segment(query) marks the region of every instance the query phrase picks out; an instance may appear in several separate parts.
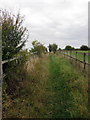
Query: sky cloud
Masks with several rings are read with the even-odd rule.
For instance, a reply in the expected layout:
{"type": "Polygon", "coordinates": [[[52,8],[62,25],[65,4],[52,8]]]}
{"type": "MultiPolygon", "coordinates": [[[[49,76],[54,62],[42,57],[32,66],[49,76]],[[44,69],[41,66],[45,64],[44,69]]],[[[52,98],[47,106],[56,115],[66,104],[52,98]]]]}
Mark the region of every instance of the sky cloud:
{"type": "Polygon", "coordinates": [[[63,48],[67,45],[71,45],[75,47],[78,47],[83,44],[88,44],[88,30],[87,32],[88,26],[88,0],[7,0],[0,0],[0,8],[3,9],[7,9],[14,12],[15,14],[19,10],[21,14],[25,16],[25,25],[26,25],[28,29],[30,34],[29,39],[26,45],[27,49],[31,47],[31,43],[32,41],[37,39],[39,41],[43,43],[47,46],[50,43],[55,43],[59,45],[59,47],[63,48]]]}

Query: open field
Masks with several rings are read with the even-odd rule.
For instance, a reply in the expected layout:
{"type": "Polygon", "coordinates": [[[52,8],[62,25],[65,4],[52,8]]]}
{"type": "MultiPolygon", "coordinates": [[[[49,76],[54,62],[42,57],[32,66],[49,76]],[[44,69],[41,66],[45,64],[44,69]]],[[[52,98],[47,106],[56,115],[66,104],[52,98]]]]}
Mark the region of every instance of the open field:
{"type": "Polygon", "coordinates": [[[83,61],[84,61],[84,52],[86,54],[85,57],[85,59],[86,63],[90,63],[90,51],[71,51],[72,52],[68,51],[65,51],[65,54],[69,54],[68,55],[78,59],[78,60],[83,61]],[[77,52],[77,54],[75,53],[77,52]],[[88,56],[88,54],[89,54],[89,55],[88,56]]]}
{"type": "Polygon", "coordinates": [[[90,50],[87,51],[77,50],[77,52],[88,53],[90,53],[90,50]]]}
{"type": "Polygon", "coordinates": [[[88,116],[88,107],[87,109],[88,101],[88,82],[87,78],[83,76],[81,72],[76,68],[74,68],[70,62],[66,59],[57,55],[51,54],[50,55],[46,55],[40,58],[36,57],[36,58],[31,59],[31,61],[28,61],[27,66],[27,70],[26,68],[25,75],[27,72],[27,74],[22,84],[22,88],[24,88],[19,91],[19,95],[17,98],[11,99],[10,98],[6,93],[4,93],[3,102],[3,117],[8,118],[17,118],[15,117],[24,118],[87,118],[88,116]],[[13,109],[13,113],[12,111],[13,109]]]}

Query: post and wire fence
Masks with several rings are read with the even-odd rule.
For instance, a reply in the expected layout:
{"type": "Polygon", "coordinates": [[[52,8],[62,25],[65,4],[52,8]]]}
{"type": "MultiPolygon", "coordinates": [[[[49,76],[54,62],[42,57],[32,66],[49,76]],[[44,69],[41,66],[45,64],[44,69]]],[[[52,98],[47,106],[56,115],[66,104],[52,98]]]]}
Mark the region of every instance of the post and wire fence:
{"type": "Polygon", "coordinates": [[[86,66],[90,67],[90,52],[86,52],[82,51],[84,52],[80,51],[81,52],[77,51],[75,51],[69,50],[71,51],[65,50],[61,50],[60,53],[61,54],[65,57],[71,58],[69,59],[75,61],[75,63],[80,62],[78,63],[82,63],[84,71],[86,68],[86,66]]]}

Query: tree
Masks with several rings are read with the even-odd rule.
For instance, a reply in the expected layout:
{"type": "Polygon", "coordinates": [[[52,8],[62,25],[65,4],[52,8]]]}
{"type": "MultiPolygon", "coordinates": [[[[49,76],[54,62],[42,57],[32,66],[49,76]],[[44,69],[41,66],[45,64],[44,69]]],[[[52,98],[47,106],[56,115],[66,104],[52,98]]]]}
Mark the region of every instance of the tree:
{"type": "Polygon", "coordinates": [[[73,47],[69,45],[68,44],[65,48],[65,50],[74,50],[74,47],[73,47]]]}
{"type": "Polygon", "coordinates": [[[59,51],[63,49],[59,48],[58,51],[59,49],[59,51]]]}
{"type": "Polygon", "coordinates": [[[6,11],[0,11],[2,13],[0,17],[1,18],[2,30],[2,56],[3,60],[12,58],[15,54],[16,54],[22,49],[26,42],[28,38],[28,32],[26,28],[27,27],[23,27],[23,19],[24,21],[23,17],[21,17],[19,13],[16,15],[14,15],[9,12],[5,10],[6,11]]]}
{"type": "Polygon", "coordinates": [[[80,48],[80,50],[90,50],[90,48],[88,46],[84,45],[83,44],[80,48]]]}
{"type": "Polygon", "coordinates": [[[38,55],[41,56],[43,54],[41,53],[46,53],[47,52],[47,48],[42,44],[36,40],[32,42],[33,48],[31,48],[31,52],[33,52],[33,53],[38,55]]]}
{"type": "Polygon", "coordinates": [[[58,46],[56,44],[52,44],[52,51],[55,53],[57,50],[58,46]]]}
{"type": "Polygon", "coordinates": [[[50,43],[48,47],[49,47],[49,52],[53,51],[52,50],[52,45],[50,43]]]}
{"type": "Polygon", "coordinates": [[[48,48],[49,46],[49,52],[54,52],[54,54],[57,50],[58,46],[55,44],[49,44],[48,48]]]}

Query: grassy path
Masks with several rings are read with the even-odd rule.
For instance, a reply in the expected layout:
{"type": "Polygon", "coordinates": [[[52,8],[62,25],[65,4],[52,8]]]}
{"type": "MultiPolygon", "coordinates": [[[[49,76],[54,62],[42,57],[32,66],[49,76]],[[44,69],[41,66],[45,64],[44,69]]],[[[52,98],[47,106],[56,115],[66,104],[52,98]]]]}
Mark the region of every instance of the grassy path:
{"type": "Polygon", "coordinates": [[[87,92],[85,91],[85,87],[87,87],[86,81],[85,80],[80,73],[77,73],[77,72],[69,62],[70,61],[64,60],[64,59],[57,56],[51,56],[53,55],[49,56],[50,61],[49,62],[49,66],[50,76],[49,81],[50,79],[50,84],[52,87],[52,89],[51,89],[54,93],[54,95],[52,96],[50,96],[52,101],[52,111],[53,109],[52,117],[54,118],[58,118],[79,117],[83,117],[87,116],[87,110],[86,106],[87,98],[87,92]]]}
{"type": "Polygon", "coordinates": [[[52,87],[52,92],[53,90],[54,94],[51,98],[53,107],[52,108],[53,112],[52,117],[57,118],[62,117],[60,118],[65,117],[70,117],[70,111],[69,113],[68,108],[71,103],[68,104],[68,100],[70,102],[71,97],[70,94],[70,90],[69,86],[67,82],[68,81],[66,77],[62,76],[65,75],[61,73],[61,71],[62,67],[60,65],[61,61],[58,57],[54,56],[55,57],[51,56],[50,57],[50,67],[49,65],[50,69],[49,67],[50,73],[50,83],[52,87]]]}
{"type": "Polygon", "coordinates": [[[73,68],[73,67],[68,60],[66,60],[63,58],[56,55],[49,55],[49,56],[41,58],[39,58],[28,63],[27,74],[26,81],[24,81],[24,86],[23,90],[20,91],[20,97],[15,99],[15,100],[8,102],[10,103],[6,109],[5,116],[6,117],[11,117],[30,118],[70,118],[87,117],[88,114],[87,105],[88,96],[87,91],[87,81],[83,76],[81,73],[77,72],[77,69],[73,68]],[[12,110],[13,108],[13,112],[12,114],[12,110]]]}

